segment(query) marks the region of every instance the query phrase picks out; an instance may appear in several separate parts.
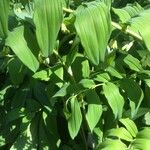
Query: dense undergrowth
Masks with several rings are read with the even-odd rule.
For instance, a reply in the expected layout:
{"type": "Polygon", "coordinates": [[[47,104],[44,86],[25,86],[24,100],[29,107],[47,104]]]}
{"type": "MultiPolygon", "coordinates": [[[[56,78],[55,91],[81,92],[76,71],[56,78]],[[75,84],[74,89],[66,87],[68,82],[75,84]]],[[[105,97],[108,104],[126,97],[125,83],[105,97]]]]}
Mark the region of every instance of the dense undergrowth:
{"type": "Polygon", "coordinates": [[[150,150],[150,0],[61,0],[0,0],[0,149],[5,150],[73,150],[136,150],[150,150]]]}

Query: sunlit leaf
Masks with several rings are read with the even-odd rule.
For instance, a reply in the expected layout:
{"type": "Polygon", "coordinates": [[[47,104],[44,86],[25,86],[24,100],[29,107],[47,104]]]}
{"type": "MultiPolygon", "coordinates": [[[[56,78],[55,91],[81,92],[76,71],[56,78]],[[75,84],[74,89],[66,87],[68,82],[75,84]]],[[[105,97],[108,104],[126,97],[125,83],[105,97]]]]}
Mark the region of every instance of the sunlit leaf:
{"type": "Polygon", "coordinates": [[[107,136],[110,137],[118,137],[120,139],[127,141],[133,141],[133,137],[132,136],[128,130],[122,127],[119,128],[111,129],[107,131],[107,136]]]}
{"type": "Polygon", "coordinates": [[[98,96],[94,90],[91,90],[87,92],[86,95],[88,105],[88,109],[86,114],[86,118],[90,129],[91,131],[92,132],[94,128],[100,119],[102,112],[102,105],[100,104],[100,100],[98,96]]]}
{"type": "Polygon", "coordinates": [[[24,37],[24,28],[25,27],[21,26],[15,29],[13,30],[15,31],[10,32],[7,39],[6,40],[6,45],[10,47],[17,56],[23,63],[25,65],[34,72],[39,68],[39,63],[37,59],[33,54],[29,48],[27,43],[24,37]]]}
{"type": "Polygon", "coordinates": [[[9,7],[9,0],[0,0],[0,38],[6,38],[8,33],[8,21],[9,7]]]}
{"type": "Polygon", "coordinates": [[[118,120],[126,127],[126,128],[129,133],[134,137],[136,137],[136,135],[138,132],[138,130],[135,124],[131,119],[127,118],[123,119],[118,120]]]}
{"type": "Polygon", "coordinates": [[[61,0],[35,0],[34,20],[34,21],[36,28],[36,32],[38,43],[41,49],[41,51],[44,57],[47,57],[52,54],[53,50],[54,49],[57,37],[62,21],[63,17],[62,3],[61,0]]]}
{"type": "Polygon", "coordinates": [[[98,148],[95,150],[121,150],[119,149],[123,150],[127,150],[125,149],[127,148],[125,144],[119,140],[113,140],[107,139],[106,141],[102,142],[98,148]]]}
{"type": "Polygon", "coordinates": [[[108,103],[110,106],[112,110],[115,117],[116,118],[121,118],[123,110],[124,103],[124,99],[121,94],[120,95],[119,89],[116,85],[110,82],[106,83],[104,86],[103,84],[103,88],[104,94],[108,102],[108,103]]]}
{"type": "Polygon", "coordinates": [[[101,3],[92,2],[91,3],[87,3],[86,6],[81,6],[77,9],[76,13],[76,17],[75,26],[77,33],[79,36],[81,40],[81,42],[83,46],[87,56],[92,63],[96,65],[98,65],[100,62],[105,60],[105,56],[107,44],[110,37],[111,32],[110,13],[108,8],[104,3],[100,2],[101,3]]]}
{"type": "Polygon", "coordinates": [[[77,135],[80,129],[81,124],[82,120],[82,116],[79,103],[76,97],[74,97],[70,100],[71,106],[71,115],[68,121],[68,127],[71,138],[74,139],[77,135]]]}
{"type": "Polygon", "coordinates": [[[110,78],[111,77],[107,74],[109,73],[101,73],[97,74],[94,78],[95,81],[102,82],[109,82],[110,78]]]}
{"type": "Polygon", "coordinates": [[[127,22],[130,18],[135,16],[139,14],[139,12],[142,12],[140,11],[145,10],[137,3],[133,3],[135,4],[129,4],[126,6],[122,8],[115,8],[111,9],[115,12],[114,13],[120,18],[118,19],[124,23],[127,22]]]}
{"type": "Polygon", "coordinates": [[[135,71],[139,71],[142,70],[142,67],[139,60],[136,58],[129,54],[124,58],[124,60],[125,64],[131,69],[135,71]]]}

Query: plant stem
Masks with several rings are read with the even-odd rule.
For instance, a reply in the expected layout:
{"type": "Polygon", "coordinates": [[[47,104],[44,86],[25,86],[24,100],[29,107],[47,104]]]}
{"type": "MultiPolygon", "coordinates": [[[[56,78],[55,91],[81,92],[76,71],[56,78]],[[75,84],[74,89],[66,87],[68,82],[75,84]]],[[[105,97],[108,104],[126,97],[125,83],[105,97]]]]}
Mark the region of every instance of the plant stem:
{"type": "Polygon", "coordinates": [[[83,139],[85,146],[85,150],[88,150],[87,142],[85,134],[83,127],[82,125],[81,127],[81,131],[83,139]]]}
{"type": "Polygon", "coordinates": [[[63,7],[63,11],[65,12],[72,13],[74,12],[74,10],[63,7]]]}
{"type": "Polygon", "coordinates": [[[142,42],[143,39],[140,35],[135,32],[131,30],[127,29],[124,30],[123,27],[122,27],[117,23],[112,21],[111,23],[113,27],[114,27],[119,30],[123,31],[123,32],[132,36],[136,38],[137,39],[141,40],[142,42]]]}

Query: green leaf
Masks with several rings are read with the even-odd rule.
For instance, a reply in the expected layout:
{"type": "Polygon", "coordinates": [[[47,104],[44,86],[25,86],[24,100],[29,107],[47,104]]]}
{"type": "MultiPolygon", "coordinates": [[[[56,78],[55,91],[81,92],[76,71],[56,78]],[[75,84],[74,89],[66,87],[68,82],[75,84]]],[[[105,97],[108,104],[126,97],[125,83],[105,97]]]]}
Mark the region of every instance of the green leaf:
{"type": "Polygon", "coordinates": [[[150,125],[150,112],[147,112],[144,116],[144,122],[146,125],[150,125]]]}
{"type": "Polygon", "coordinates": [[[81,85],[85,88],[91,88],[95,87],[95,84],[93,80],[89,79],[83,79],[78,83],[81,85]]]}
{"type": "Polygon", "coordinates": [[[136,139],[132,144],[131,149],[144,150],[149,150],[150,146],[150,140],[148,139],[136,139]]]}
{"type": "Polygon", "coordinates": [[[16,59],[12,59],[9,61],[8,68],[10,77],[13,84],[17,85],[21,83],[22,83],[24,78],[25,72],[23,65],[18,58],[14,58],[16,59]],[[17,79],[16,77],[17,75],[17,79]]]}
{"type": "Polygon", "coordinates": [[[141,50],[137,51],[139,55],[141,58],[141,62],[142,66],[147,67],[147,66],[150,67],[150,55],[149,51],[145,50],[141,50]]]}
{"type": "Polygon", "coordinates": [[[150,9],[146,9],[148,10],[145,10],[138,14],[138,16],[130,19],[129,22],[130,26],[128,28],[133,31],[136,32],[136,33],[141,35],[146,46],[149,51],[150,51],[150,38],[149,40],[150,33],[149,29],[150,13],[150,9]]]}
{"type": "Polygon", "coordinates": [[[15,31],[10,32],[6,40],[6,45],[10,47],[17,56],[23,63],[25,65],[31,70],[34,72],[39,68],[39,63],[37,59],[33,54],[30,49],[29,50],[28,44],[25,39],[24,36],[24,28],[25,27],[21,26],[15,29],[13,30],[15,31]]]}
{"type": "Polygon", "coordinates": [[[51,78],[49,77],[50,75],[49,70],[42,70],[37,72],[32,76],[32,77],[36,79],[38,79],[43,81],[47,81],[51,78]]]}
{"type": "Polygon", "coordinates": [[[36,28],[36,30],[37,40],[42,53],[44,57],[47,57],[52,54],[53,50],[55,47],[57,36],[63,19],[63,15],[62,4],[61,0],[35,0],[34,20],[34,21],[36,28]]]}
{"type": "Polygon", "coordinates": [[[88,78],[90,74],[90,72],[89,61],[82,56],[83,55],[78,55],[80,56],[77,56],[71,66],[72,72],[74,77],[77,82],[84,78],[88,78]]]}
{"type": "Polygon", "coordinates": [[[9,7],[9,0],[0,0],[0,38],[6,38],[8,33],[8,21],[9,7]]]}
{"type": "Polygon", "coordinates": [[[125,79],[125,78],[120,81],[120,86],[125,92],[127,97],[130,101],[131,113],[131,117],[133,118],[135,117],[140,106],[144,96],[143,93],[142,89],[140,87],[134,80],[130,79],[125,79]]]}
{"type": "Polygon", "coordinates": [[[137,134],[136,138],[133,142],[132,144],[131,142],[131,147],[130,145],[131,149],[135,148],[143,150],[149,150],[150,144],[150,128],[148,127],[145,128],[137,134]]]}
{"type": "Polygon", "coordinates": [[[110,73],[110,75],[111,75],[117,78],[122,79],[123,78],[121,74],[114,68],[111,66],[110,66],[106,68],[106,71],[110,73]]]}
{"type": "Polygon", "coordinates": [[[16,108],[12,110],[7,113],[6,118],[6,122],[9,123],[12,121],[22,117],[25,116],[25,112],[24,108],[16,108]]]}
{"type": "Polygon", "coordinates": [[[144,129],[137,134],[136,138],[138,139],[138,138],[142,139],[146,139],[150,140],[150,128],[149,127],[145,127],[144,129]]]}
{"type": "Polygon", "coordinates": [[[111,31],[111,22],[110,13],[108,8],[104,3],[100,2],[90,2],[92,3],[87,3],[86,6],[82,6],[82,5],[77,9],[76,13],[76,17],[75,26],[77,33],[78,34],[80,38],[86,54],[89,59],[93,64],[98,65],[100,62],[105,60],[106,46],[107,48],[108,41],[110,37],[111,31]]]}
{"type": "Polygon", "coordinates": [[[142,70],[142,67],[139,60],[136,58],[129,54],[128,54],[124,59],[125,64],[128,65],[128,66],[130,69],[138,72],[142,70]]]}
{"type": "Polygon", "coordinates": [[[68,93],[68,89],[70,85],[70,83],[67,83],[63,85],[57,93],[56,91],[56,94],[52,97],[56,98],[54,97],[63,97],[67,95],[68,93]]]}
{"type": "Polygon", "coordinates": [[[100,82],[105,82],[103,83],[108,82],[109,82],[110,78],[111,77],[107,74],[109,73],[101,73],[97,74],[94,78],[94,80],[100,82]]]}
{"type": "Polygon", "coordinates": [[[103,84],[103,88],[104,94],[108,102],[108,103],[110,106],[112,110],[115,117],[116,118],[121,118],[123,110],[124,103],[124,99],[121,94],[120,95],[119,89],[116,85],[110,82],[107,82],[104,86],[103,84]]]}
{"type": "Polygon", "coordinates": [[[22,133],[18,135],[11,147],[10,150],[26,149],[29,149],[36,150],[37,146],[37,139],[39,120],[39,115],[37,115],[31,122],[31,124],[27,118],[23,118],[25,119],[23,120],[20,128],[21,128],[20,133],[22,133]]]}
{"type": "Polygon", "coordinates": [[[95,150],[126,150],[126,148],[127,148],[125,144],[119,140],[115,140],[107,139],[106,141],[102,142],[98,148],[95,150]]]}
{"type": "Polygon", "coordinates": [[[110,9],[112,1],[113,0],[96,0],[99,1],[104,2],[110,9]]]}
{"type": "Polygon", "coordinates": [[[119,128],[111,129],[107,131],[107,136],[110,137],[118,137],[120,139],[127,141],[133,141],[133,139],[129,131],[122,127],[119,128]]]}
{"type": "Polygon", "coordinates": [[[90,129],[91,131],[92,132],[95,127],[100,119],[100,118],[102,114],[102,105],[100,104],[100,100],[98,95],[97,94],[94,90],[89,90],[91,91],[86,92],[86,97],[88,105],[86,116],[87,121],[90,129]]]}
{"type": "Polygon", "coordinates": [[[136,137],[136,136],[138,132],[138,130],[135,124],[131,119],[127,118],[123,119],[118,120],[126,127],[126,128],[129,133],[134,137],[136,137]]]}
{"type": "Polygon", "coordinates": [[[33,15],[33,4],[34,3],[30,2],[26,4],[24,9],[24,6],[20,3],[18,3],[14,4],[14,11],[15,15],[21,19],[29,21],[29,19],[32,19],[33,15]]]}
{"type": "Polygon", "coordinates": [[[77,135],[80,129],[80,128],[82,121],[82,116],[79,103],[76,97],[72,97],[71,101],[70,99],[71,107],[71,115],[69,119],[68,120],[68,127],[71,138],[74,139],[77,135]]]}
{"type": "Polygon", "coordinates": [[[5,139],[4,137],[0,135],[0,148],[6,144],[5,139]]]}
{"type": "Polygon", "coordinates": [[[114,8],[112,9],[114,13],[118,16],[120,21],[124,23],[126,23],[130,18],[135,16],[139,14],[140,12],[144,10],[139,4],[135,2],[136,3],[130,4],[129,4],[125,7],[120,9],[116,8],[118,9],[114,8]]]}

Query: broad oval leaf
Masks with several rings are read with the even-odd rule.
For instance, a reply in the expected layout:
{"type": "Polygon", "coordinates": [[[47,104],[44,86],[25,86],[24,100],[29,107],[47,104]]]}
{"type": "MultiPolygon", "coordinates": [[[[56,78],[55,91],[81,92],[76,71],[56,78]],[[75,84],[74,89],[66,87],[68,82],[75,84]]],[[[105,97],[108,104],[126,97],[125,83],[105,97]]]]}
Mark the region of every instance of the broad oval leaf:
{"type": "Polygon", "coordinates": [[[8,20],[9,6],[9,0],[0,0],[0,38],[6,38],[8,33],[8,20]]]}
{"type": "Polygon", "coordinates": [[[6,40],[6,45],[10,47],[17,56],[23,63],[26,66],[31,70],[34,72],[39,68],[39,63],[37,59],[33,54],[29,48],[27,42],[24,37],[24,28],[25,27],[21,26],[15,29],[13,30],[15,31],[9,32],[9,34],[6,40]]]}
{"type": "Polygon", "coordinates": [[[150,140],[150,128],[148,127],[146,127],[138,133],[136,137],[137,138],[143,139],[147,139],[150,140]]]}
{"type": "Polygon", "coordinates": [[[123,78],[121,74],[113,67],[112,66],[108,66],[106,69],[106,71],[110,73],[110,75],[120,79],[123,78]]]}
{"type": "Polygon", "coordinates": [[[127,147],[124,143],[119,140],[115,140],[107,139],[106,141],[102,142],[98,148],[95,150],[126,150],[127,148],[127,147]]]}
{"type": "Polygon", "coordinates": [[[80,129],[80,128],[82,121],[82,116],[79,103],[76,97],[74,97],[70,100],[71,106],[71,115],[68,121],[68,127],[71,138],[74,139],[77,135],[80,129]]]}
{"type": "Polygon", "coordinates": [[[139,71],[143,70],[139,60],[131,55],[129,53],[124,59],[124,63],[132,70],[139,72],[139,71]]]}
{"type": "Polygon", "coordinates": [[[120,21],[123,23],[127,22],[130,18],[135,16],[139,14],[140,12],[144,10],[138,3],[133,3],[135,4],[129,4],[123,8],[120,9],[119,7],[119,9],[117,8],[118,9],[114,8],[112,9],[114,13],[118,16],[120,21]]]}
{"type": "Polygon", "coordinates": [[[129,133],[130,131],[130,134],[134,137],[136,137],[136,135],[138,132],[138,130],[135,124],[131,119],[127,118],[123,119],[125,118],[118,120],[125,126],[128,131],[129,133]]]}
{"type": "Polygon", "coordinates": [[[112,110],[115,117],[116,118],[121,118],[123,110],[124,103],[124,99],[121,94],[120,95],[119,89],[116,85],[110,82],[107,82],[104,86],[103,84],[103,88],[104,94],[108,102],[108,103],[110,106],[112,110]]]}
{"type": "Polygon", "coordinates": [[[131,149],[136,149],[134,148],[145,150],[149,150],[150,146],[150,128],[149,127],[145,127],[144,129],[139,132],[138,133],[135,140],[134,140],[132,144],[131,142],[131,147],[130,145],[131,149]]]}
{"type": "Polygon", "coordinates": [[[133,137],[131,135],[129,131],[122,127],[118,128],[108,130],[107,135],[109,137],[118,137],[120,139],[127,141],[133,141],[133,137]]]}
{"type": "Polygon", "coordinates": [[[8,65],[8,69],[11,81],[13,84],[18,85],[22,83],[25,75],[25,70],[21,61],[17,58],[14,59],[14,58],[10,60],[8,65]],[[16,77],[17,75],[17,79],[16,77]]]}
{"type": "Polygon", "coordinates": [[[139,139],[135,140],[132,144],[131,149],[138,150],[149,150],[150,146],[150,140],[148,139],[139,139]]]}
{"type": "Polygon", "coordinates": [[[129,22],[130,26],[128,28],[132,30],[138,34],[140,34],[141,35],[146,46],[149,51],[150,51],[150,38],[149,40],[150,32],[149,28],[150,16],[150,9],[149,9],[142,11],[138,16],[130,19],[129,22]]]}
{"type": "Polygon", "coordinates": [[[105,82],[103,83],[108,82],[109,82],[110,78],[109,74],[107,73],[101,73],[97,74],[94,78],[94,80],[100,82],[105,82]]]}
{"type": "Polygon", "coordinates": [[[107,6],[102,2],[90,2],[92,3],[87,3],[86,6],[81,6],[77,9],[76,13],[76,17],[75,26],[77,33],[79,36],[81,40],[81,42],[85,50],[85,52],[90,61],[94,64],[97,65],[101,62],[99,61],[104,61],[105,57],[106,49],[108,41],[110,37],[111,31],[111,19],[109,10],[107,6]]]}
{"type": "Polygon", "coordinates": [[[78,83],[82,86],[84,87],[82,88],[90,88],[88,89],[93,88],[96,86],[93,80],[89,79],[83,79],[78,83]]]}
{"type": "Polygon", "coordinates": [[[86,115],[86,119],[89,127],[91,131],[92,132],[95,127],[100,119],[100,118],[102,114],[102,105],[100,104],[100,100],[98,95],[97,94],[94,90],[88,90],[90,91],[86,92],[86,97],[88,105],[88,109],[86,115]]]}
{"type": "Polygon", "coordinates": [[[39,46],[44,57],[47,57],[52,54],[54,48],[56,43],[56,39],[61,25],[63,19],[63,15],[62,4],[61,0],[35,0],[35,5],[34,18],[34,22],[36,27],[36,31],[37,39],[39,46]]]}
{"type": "Polygon", "coordinates": [[[125,93],[130,102],[131,112],[131,116],[132,118],[136,117],[136,115],[143,99],[144,97],[143,91],[142,90],[138,84],[133,80],[131,79],[127,79],[125,78],[120,81],[120,86],[122,90],[124,90],[125,93]]]}

